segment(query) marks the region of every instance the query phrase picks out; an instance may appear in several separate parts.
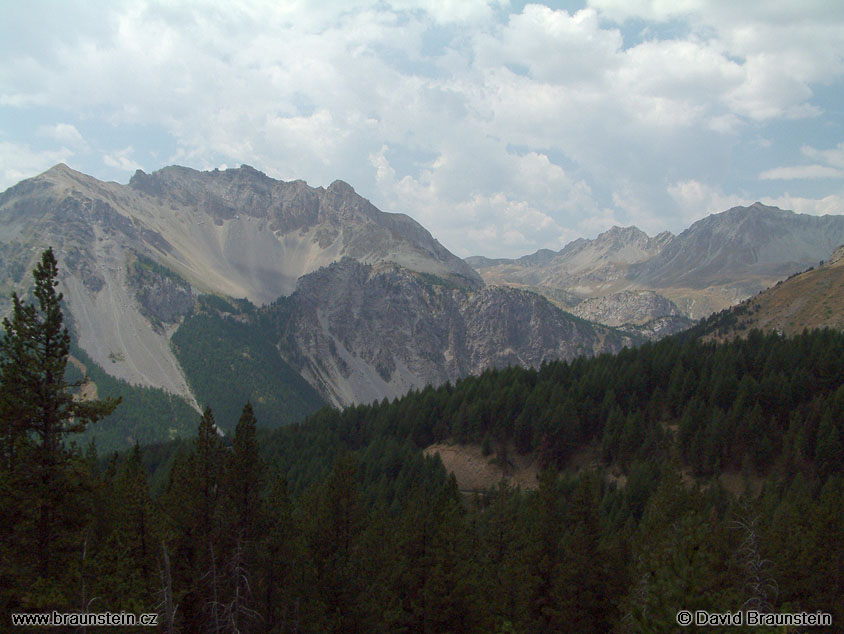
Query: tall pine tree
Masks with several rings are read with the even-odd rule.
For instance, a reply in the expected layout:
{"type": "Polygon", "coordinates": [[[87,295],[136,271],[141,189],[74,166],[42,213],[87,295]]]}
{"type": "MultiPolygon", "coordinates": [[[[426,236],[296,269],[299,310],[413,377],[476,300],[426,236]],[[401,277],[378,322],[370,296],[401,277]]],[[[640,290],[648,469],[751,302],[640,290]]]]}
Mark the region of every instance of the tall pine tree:
{"type": "Polygon", "coordinates": [[[16,567],[19,573],[31,579],[26,584],[31,598],[23,601],[30,605],[66,605],[69,600],[69,577],[73,572],[76,552],[85,521],[72,501],[83,486],[79,458],[65,444],[67,434],[80,431],[113,411],[120,399],[85,401],[75,397],[74,391],[82,382],[70,383],[65,380],[71,338],[63,322],[62,294],[57,292],[58,268],[52,249],[47,249],[34,270],[34,303],[27,303],[14,293],[12,316],[3,320],[4,333],[0,341],[0,382],[1,386],[0,414],[5,482],[15,490],[9,517],[13,518],[0,537],[15,544],[19,550],[16,567]]]}

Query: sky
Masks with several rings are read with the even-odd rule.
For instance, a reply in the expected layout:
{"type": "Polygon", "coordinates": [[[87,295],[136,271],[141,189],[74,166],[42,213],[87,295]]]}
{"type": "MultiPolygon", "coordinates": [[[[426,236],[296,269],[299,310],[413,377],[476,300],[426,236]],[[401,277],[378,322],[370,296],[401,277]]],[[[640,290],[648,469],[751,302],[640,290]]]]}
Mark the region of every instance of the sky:
{"type": "Polygon", "coordinates": [[[844,213],[844,2],[823,0],[589,0],[535,4],[503,0],[443,0],[119,1],[30,0],[4,3],[0,32],[0,191],[61,162],[100,179],[127,183],[137,168],[149,172],[174,163],[204,170],[250,165],[272,177],[324,187],[341,178],[384,211],[407,213],[458,256],[518,257],[544,247],[557,250],[577,237],[592,237],[614,225],[635,225],[652,235],[667,229],[676,233],[706,215],[757,201],[808,214],[844,213]]]}

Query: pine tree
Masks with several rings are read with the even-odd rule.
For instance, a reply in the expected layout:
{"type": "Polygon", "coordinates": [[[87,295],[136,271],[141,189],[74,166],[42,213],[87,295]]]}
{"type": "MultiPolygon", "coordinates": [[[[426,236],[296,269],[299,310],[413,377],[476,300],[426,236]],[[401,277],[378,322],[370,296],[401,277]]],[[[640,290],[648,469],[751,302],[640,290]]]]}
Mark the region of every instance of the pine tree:
{"type": "Polygon", "coordinates": [[[33,272],[35,282],[34,303],[25,303],[14,293],[12,316],[3,320],[5,333],[0,340],[0,381],[3,396],[0,400],[0,413],[4,467],[7,471],[8,482],[13,483],[19,505],[13,513],[12,538],[21,553],[15,568],[36,578],[30,584],[32,601],[45,605],[66,605],[69,585],[66,575],[73,574],[76,551],[85,520],[71,502],[83,486],[79,460],[64,443],[68,434],[84,430],[86,426],[112,413],[120,399],[85,401],[75,398],[73,392],[81,383],[69,383],[64,378],[69,355],[70,335],[63,323],[62,294],[57,292],[58,268],[52,249],[47,249],[33,272]],[[26,563],[31,560],[34,565],[31,570],[26,563]]]}
{"type": "Polygon", "coordinates": [[[300,528],[294,517],[294,506],[289,494],[286,479],[279,477],[274,480],[265,504],[265,511],[262,515],[260,528],[264,536],[260,543],[259,582],[258,590],[266,631],[298,631],[302,616],[300,599],[304,589],[311,586],[310,569],[305,562],[304,547],[300,528]]]}
{"type": "Polygon", "coordinates": [[[528,537],[519,520],[519,503],[521,494],[510,486],[506,480],[502,480],[491,493],[488,507],[479,516],[479,543],[476,547],[480,552],[485,570],[481,581],[483,594],[487,600],[486,611],[492,627],[508,623],[516,624],[525,620],[527,607],[530,572],[525,561],[528,537]]]}
{"type": "Polygon", "coordinates": [[[163,507],[167,533],[166,547],[170,555],[173,599],[178,608],[176,618],[186,631],[219,630],[223,624],[222,582],[224,577],[223,554],[220,536],[220,495],[223,452],[212,410],[206,408],[201,418],[191,452],[177,456],[172,466],[163,500],[163,507]]]}
{"type": "Polygon", "coordinates": [[[258,446],[256,436],[256,427],[257,423],[251,404],[246,403],[236,427],[231,454],[227,463],[225,488],[231,517],[235,524],[234,529],[236,538],[250,541],[254,540],[261,504],[261,495],[265,486],[264,465],[258,453],[258,446]]]}
{"type": "Polygon", "coordinates": [[[366,526],[366,515],[358,489],[358,463],[353,453],[337,458],[332,471],[321,485],[303,504],[306,512],[305,537],[313,563],[315,575],[315,593],[324,607],[323,613],[325,620],[314,628],[322,631],[345,632],[362,632],[362,616],[360,609],[364,580],[355,574],[355,557],[361,535],[366,526]]]}
{"type": "Polygon", "coordinates": [[[122,465],[114,482],[109,499],[100,499],[100,511],[107,511],[111,515],[113,523],[108,534],[91,535],[91,542],[95,536],[100,548],[97,554],[97,574],[93,584],[97,592],[110,609],[142,612],[152,604],[156,585],[157,567],[157,554],[159,541],[156,517],[139,448],[137,444],[122,465]]]}
{"type": "Polygon", "coordinates": [[[562,550],[562,558],[557,571],[558,580],[554,591],[565,616],[565,621],[571,630],[585,634],[591,632],[598,634],[609,631],[612,613],[612,604],[609,592],[609,559],[601,542],[602,529],[598,512],[598,482],[592,477],[586,476],[581,479],[566,511],[564,523],[566,527],[562,550]]]}
{"type": "Polygon", "coordinates": [[[562,631],[564,620],[559,606],[555,601],[555,592],[562,552],[561,547],[563,511],[559,493],[556,469],[546,468],[540,476],[539,486],[532,500],[533,506],[529,531],[528,560],[534,578],[530,582],[529,631],[544,632],[562,631]]]}
{"type": "Polygon", "coordinates": [[[258,453],[256,434],[256,421],[251,404],[247,403],[244,407],[236,428],[231,452],[226,463],[224,486],[223,537],[226,543],[222,544],[221,556],[225,556],[223,591],[223,610],[228,630],[244,633],[254,631],[259,617],[256,607],[257,601],[253,591],[257,562],[257,538],[261,527],[262,501],[261,496],[264,486],[264,465],[258,453]]]}

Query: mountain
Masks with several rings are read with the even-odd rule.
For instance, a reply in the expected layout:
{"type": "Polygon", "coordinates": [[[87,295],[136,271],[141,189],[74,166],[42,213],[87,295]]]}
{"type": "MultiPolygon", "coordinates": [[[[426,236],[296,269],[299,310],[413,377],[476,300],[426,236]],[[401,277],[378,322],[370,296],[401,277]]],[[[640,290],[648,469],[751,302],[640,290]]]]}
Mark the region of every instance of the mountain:
{"type": "MultiPolygon", "coordinates": [[[[736,207],[696,222],[677,236],[665,232],[651,238],[634,227],[614,227],[593,240],[579,239],[552,255],[545,251],[513,260],[467,259],[487,282],[531,287],[550,296],[550,289],[572,293],[583,299],[605,297],[626,291],[651,290],[677,305],[685,316],[696,319],[741,301],[795,272],[817,263],[844,241],[844,216],[830,215],[819,217],[796,213],[756,203],[748,207],[736,207]]],[[[618,322],[621,316],[609,315],[606,323],[618,322]]],[[[651,318],[665,315],[651,312],[651,318]]]]}
{"type": "Polygon", "coordinates": [[[301,278],[295,293],[279,303],[279,349],[288,351],[287,361],[334,404],[362,403],[399,396],[429,384],[437,385],[491,368],[512,365],[537,367],[544,361],[613,352],[635,343],[640,339],[578,318],[562,311],[537,294],[499,286],[472,290],[457,287],[443,279],[385,262],[371,266],[348,258],[301,278]]]}
{"type": "Polygon", "coordinates": [[[844,332],[844,245],[836,249],[828,261],[786,279],[735,306],[712,316],[697,327],[703,337],[721,339],[745,336],[752,330],[774,331],[789,336],[799,334],[806,330],[829,327],[844,332]]]}
{"type": "Polygon", "coordinates": [[[8,294],[27,287],[26,276],[41,250],[51,244],[57,253],[70,315],[80,345],[94,361],[116,377],[134,384],[161,388],[194,402],[193,395],[170,345],[170,338],[185,315],[190,313],[200,292],[247,299],[256,304],[265,304],[293,291],[298,278],[345,256],[369,263],[391,261],[471,289],[483,287],[483,281],[470,267],[439,244],[423,227],[405,215],[381,212],[339,180],[327,188],[311,188],[302,181],[286,182],[274,180],[248,166],[222,171],[201,172],[181,167],[168,167],[148,175],[139,170],[127,185],[102,182],[60,164],[41,175],[24,181],[0,195],[0,283],[4,298],[0,311],[8,311],[8,294]]]}

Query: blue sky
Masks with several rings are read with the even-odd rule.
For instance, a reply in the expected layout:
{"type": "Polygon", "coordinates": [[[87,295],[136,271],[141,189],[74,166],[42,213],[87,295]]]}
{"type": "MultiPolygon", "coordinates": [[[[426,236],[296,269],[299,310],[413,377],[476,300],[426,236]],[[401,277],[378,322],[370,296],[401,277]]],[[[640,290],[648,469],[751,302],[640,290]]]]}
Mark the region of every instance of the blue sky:
{"type": "Polygon", "coordinates": [[[575,237],[591,237],[613,225],[636,225],[652,234],[666,229],[677,232],[705,215],[757,200],[808,214],[844,213],[844,3],[824,1],[690,0],[592,0],[538,4],[479,0],[165,2],[133,0],[104,3],[37,1],[5,4],[0,38],[0,190],[62,162],[98,178],[126,183],[136,168],[149,172],[173,163],[203,169],[249,164],[278,179],[303,179],[315,187],[342,178],[384,211],[407,212],[457,255],[519,256],[543,248],[559,249],[575,237]]]}

